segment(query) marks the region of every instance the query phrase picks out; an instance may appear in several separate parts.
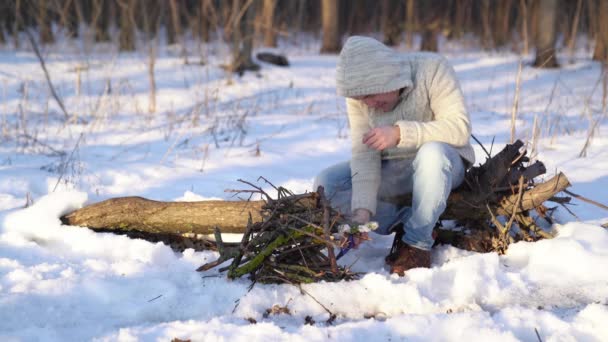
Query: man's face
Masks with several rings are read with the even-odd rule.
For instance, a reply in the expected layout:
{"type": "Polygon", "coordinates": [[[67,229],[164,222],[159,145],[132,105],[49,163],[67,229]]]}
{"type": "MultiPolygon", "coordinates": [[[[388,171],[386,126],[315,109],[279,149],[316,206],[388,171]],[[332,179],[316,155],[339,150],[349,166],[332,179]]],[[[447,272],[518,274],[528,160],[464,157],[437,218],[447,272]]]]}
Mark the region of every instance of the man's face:
{"type": "Polygon", "coordinates": [[[399,90],[395,90],[390,92],[377,94],[373,94],[353,97],[355,99],[361,101],[369,107],[380,110],[384,112],[388,112],[394,109],[397,104],[399,100],[399,90]]]}

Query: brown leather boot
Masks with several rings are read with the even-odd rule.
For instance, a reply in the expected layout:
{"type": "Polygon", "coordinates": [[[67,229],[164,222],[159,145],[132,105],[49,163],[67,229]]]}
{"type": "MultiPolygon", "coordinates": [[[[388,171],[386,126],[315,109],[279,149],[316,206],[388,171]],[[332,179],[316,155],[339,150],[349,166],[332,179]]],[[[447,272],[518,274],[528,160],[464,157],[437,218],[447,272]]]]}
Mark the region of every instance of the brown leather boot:
{"type": "MultiPolygon", "coordinates": [[[[385,258],[385,263],[390,266],[392,266],[392,265],[398,257],[399,253],[398,254],[399,248],[400,247],[402,243],[403,245],[402,238],[404,234],[402,229],[401,228],[397,230],[396,231],[395,236],[389,253],[385,258]]],[[[437,239],[437,232],[435,229],[432,234],[433,239],[437,239]]]]}
{"type": "Polygon", "coordinates": [[[385,258],[385,263],[391,266],[397,258],[398,256],[398,252],[402,237],[403,237],[404,233],[400,225],[399,229],[395,230],[395,234],[393,242],[389,253],[385,258]]]}
{"type": "Polygon", "coordinates": [[[389,272],[398,274],[400,276],[404,276],[405,271],[409,270],[409,269],[421,267],[430,268],[431,264],[431,255],[430,251],[419,249],[411,246],[401,241],[398,241],[397,257],[389,264],[391,267],[389,272]]]}

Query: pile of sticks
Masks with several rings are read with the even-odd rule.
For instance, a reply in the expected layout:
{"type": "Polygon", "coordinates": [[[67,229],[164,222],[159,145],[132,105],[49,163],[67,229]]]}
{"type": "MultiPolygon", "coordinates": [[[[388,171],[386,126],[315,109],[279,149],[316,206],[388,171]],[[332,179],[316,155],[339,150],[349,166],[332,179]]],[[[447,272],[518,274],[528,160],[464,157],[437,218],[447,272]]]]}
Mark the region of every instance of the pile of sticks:
{"type": "Polygon", "coordinates": [[[347,268],[337,265],[334,248],[340,247],[333,236],[338,226],[344,222],[342,215],[331,208],[325,197],[322,186],[315,192],[297,195],[281,187],[277,187],[278,199],[273,199],[259,187],[242,180],[256,190],[238,190],[239,193],[246,192],[253,194],[260,194],[266,202],[261,209],[262,222],[254,222],[250,219],[240,244],[231,246],[223,243],[219,227],[215,231],[216,244],[220,257],[216,260],[199,267],[196,271],[206,271],[232,259],[229,266],[221,268],[220,272],[227,271],[227,276],[232,279],[248,275],[252,281],[264,283],[289,283],[293,284],[317,282],[322,280],[329,281],[349,280],[358,276],[347,268]]]}
{"type": "Polygon", "coordinates": [[[547,171],[540,160],[530,164],[526,150],[522,150],[524,143],[518,140],[512,144],[509,144],[493,157],[486,151],[488,157],[486,162],[467,171],[463,184],[450,195],[446,211],[442,214],[441,219],[457,220],[459,226],[469,228],[456,233],[438,230],[438,242],[451,244],[464,249],[482,252],[495,251],[502,254],[507,250],[509,244],[518,241],[535,241],[539,239],[554,237],[550,231],[542,228],[539,219],[552,223],[551,214],[555,207],[550,208],[544,205],[547,200],[560,205],[568,204],[571,198],[556,195],[571,185],[566,177],[562,172],[543,182],[539,182],[534,179],[547,171]]]}

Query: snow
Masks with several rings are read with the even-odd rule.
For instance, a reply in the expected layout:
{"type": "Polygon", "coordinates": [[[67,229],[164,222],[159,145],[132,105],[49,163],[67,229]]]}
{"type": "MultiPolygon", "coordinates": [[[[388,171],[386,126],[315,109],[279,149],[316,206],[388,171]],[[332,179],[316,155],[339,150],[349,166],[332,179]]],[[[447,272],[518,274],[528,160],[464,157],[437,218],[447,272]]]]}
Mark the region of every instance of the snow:
{"type": "MultiPolygon", "coordinates": [[[[316,172],[351,156],[343,99],[334,94],[335,55],[318,56],[316,43],[284,47],[292,66],[286,69],[265,64],[259,74],[229,77],[218,67],[225,58],[225,50],[212,46],[207,65],[186,64],[169,48],[161,49],[156,68],[157,112],[148,113],[147,56],[142,53],[120,54],[100,45],[87,54],[68,41],[45,49],[47,68],[69,112],[82,120],[65,123],[61,111],[49,93],[44,76],[33,52],[0,52],[0,341],[57,341],[64,340],[139,341],[189,339],[196,341],[323,341],[327,340],[502,341],[607,341],[608,337],[608,230],[600,226],[608,221],[608,212],[574,198],[574,217],[560,207],[556,211],[556,238],[532,243],[521,242],[511,245],[506,255],[473,253],[442,245],[433,249],[432,268],[409,270],[403,278],[390,275],[383,262],[393,237],[377,236],[339,261],[363,275],[356,281],[295,286],[256,284],[251,290],[248,279],[229,280],[215,269],[198,274],[195,268],[218,257],[211,251],[174,253],[167,245],[61,225],[60,216],[85,205],[113,197],[135,195],[165,201],[234,200],[225,190],[245,188],[237,179],[255,182],[260,175],[299,194],[311,189],[316,172]],[[288,308],[289,313],[265,315],[275,305],[288,308]],[[80,72],[80,90],[75,65],[89,66],[80,72]],[[330,325],[328,311],[337,315],[330,325]],[[304,324],[308,316],[315,325],[304,324]]],[[[573,192],[606,204],[608,200],[608,146],[599,67],[581,50],[573,61],[556,70],[538,70],[527,66],[533,56],[524,56],[516,136],[532,144],[533,123],[536,117],[539,132],[535,158],[546,163],[549,177],[560,171],[568,175],[573,192]],[[594,121],[600,120],[585,157],[579,157],[594,121]]],[[[444,51],[458,73],[471,114],[475,136],[495,153],[510,140],[510,119],[520,56],[507,52],[485,53],[450,45],[444,51]]],[[[483,150],[474,143],[479,162],[485,159],[483,150]]],[[[262,182],[258,184],[271,193],[272,187],[262,182]]]]}

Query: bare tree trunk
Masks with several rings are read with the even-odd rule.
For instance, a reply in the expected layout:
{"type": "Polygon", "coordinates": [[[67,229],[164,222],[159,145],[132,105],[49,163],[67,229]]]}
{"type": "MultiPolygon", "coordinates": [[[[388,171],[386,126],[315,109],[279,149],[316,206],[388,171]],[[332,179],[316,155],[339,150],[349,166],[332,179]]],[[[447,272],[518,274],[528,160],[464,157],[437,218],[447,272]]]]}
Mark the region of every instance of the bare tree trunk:
{"type": "Polygon", "coordinates": [[[599,0],[597,15],[596,26],[596,42],[593,56],[593,60],[601,61],[605,64],[608,64],[608,0],[599,0]]]}
{"type": "Polygon", "coordinates": [[[108,32],[109,20],[110,13],[108,9],[109,5],[108,2],[111,0],[92,0],[92,9],[91,24],[91,28],[94,32],[94,38],[96,42],[105,42],[110,41],[110,36],[108,32]]]}
{"type": "Polygon", "coordinates": [[[21,13],[21,0],[15,0],[15,18],[13,32],[13,41],[15,49],[19,49],[20,47],[20,41],[19,34],[22,28],[23,24],[21,13]]]}
{"type": "Polygon", "coordinates": [[[121,51],[135,51],[135,30],[134,11],[137,0],[117,0],[120,8],[120,24],[119,47],[121,51]]]}
{"type": "Polygon", "coordinates": [[[494,40],[496,46],[502,46],[506,44],[508,40],[509,36],[510,18],[512,4],[512,0],[500,0],[496,5],[496,9],[494,19],[494,24],[495,24],[493,32],[494,40]]]}
{"type": "Polygon", "coordinates": [[[440,32],[443,15],[441,8],[442,2],[437,0],[433,1],[428,0],[423,3],[423,7],[421,7],[419,13],[423,13],[422,24],[421,22],[422,30],[422,39],[420,49],[422,51],[427,51],[438,52],[438,36],[440,32]]]}
{"type": "Polygon", "coordinates": [[[437,52],[438,50],[437,31],[432,28],[428,28],[430,29],[425,29],[422,34],[422,39],[420,49],[420,51],[424,51],[437,52]]]}
{"type": "Polygon", "coordinates": [[[264,35],[264,45],[270,47],[277,47],[277,37],[275,25],[275,11],[277,3],[277,0],[264,0],[263,3],[262,20],[262,24],[264,35]]]}
{"type": "Polygon", "coordinates": [[[521,32],[523,44],[521,52],[522,54],[527,55],[529,51],[529,38],[528,29],[529,15],[528,6],[526,0],[520,0],[520,12],[521,28],[521,32]]]}
{"type": "Polygon", "coordinates": [[[175,0],[169,0],[171,16],[171,20],[176,37],[176,41],[180,46],[180,55],[184,60],[184,64],[188,64],[187,52],[182,33],[182,24],[180,12],[180,4],[175,0]]]}
{"type": "Polygon", "coordinates": [[[341,42],[339,32],[339,15],[338,11],[339,5],[339,0],[321,0],[322,2],[321,15],[322,13],[322,44],[320,52],[323,53],[338,53],[341,49],[341,42]]]}
{"type": "Polygon", "coordinates": [[[241,74],[246,70],[255,71],[259,70],[259,65],[253,62],[252,58],[255,11],[257,3],[257,0],[233,0],[232,5],[233,5],[230,23],[229,23],[232,28],[231,35],[231,43],[233,48],[232,57],[232,62],[230,66],[231,71],[241,74]]]}
{"type": "Polygon", "coordinates": [[[557,20],[558,0],[540,0],[539,4],[538,13],[541,14],[537,19],[537,26],[535,39],[536,51],[536,57],[533,64],[535,67],[548,68],[560,67],[557,62],[555,46],[556,42],[556,28],[557,20]]]}
{"type": "Polygon", "coordinates": [[[471,4],[470,0],[463,0],[459,1],[456,1],[455,8],[455,12],[453,25],[452,30],[452,37],[456,39],[462,38],[464,34],[465,30],[465,26],[467,21],[467,17],[471,4]]]}
{"type": "Polygon", "coordinates": [[[148,46],[148,65],[149,87],[150,87],[149,94],[149,98],[148,113],[156,113],[156,88],[155,73],[156,51],[158,40],[158,32],[160,24],[160,9],[157,2],[150,2],[142,5],[147,6],[141,10],[143,21],[144,31],[146,35],[146,42],[148,46]]]}
{"type": "Polygon", "coordinates": [[[173,30],[176,36],[176,41],[178,41],[180,36],[181,36],[181,23],[178,5],[176,1],[177,0],[169,0],[170,13],[171,23],[173,30]]]}
{"type": "Polygon", "coordinates": [[[78,30],[78,26],[79,22],[76,7],[75,0],[66,0],[64,1],[54,0],[54,4],[56,11],[59,15],[60,21],[60,25],[64,28],[66,37],[71,38],[77,37],[79,33],[78,30]]]}
{"type": "Polygon", "coordinates": [[[406,0],[406,5],[405,36],[405,41],[407,49],[413,49],[413,40],[415,28],[415,0],[406,0]]]}
{"type": "Polygon", "coordinates": [[[38,0],[38,25],[40,32],[40,42],[43,44],[50,44],[54,42],[54,38],[51,26],[51,22],[48,11],[48,2],[45,0],[38,0]]]}
{"type": "Polygon", "coordinates": [[[481,15],[482,31],[481,35],[482,45],[484,49],[494,49],[494,44],[492,36],[491,19],[491,11],[490,0],[481,0],[481,15]]]}
{"type": "Polygon", "coordinates": [[[400,1],[392,0],[382,0],[381,5],[381,22],[382,30],[384,37],[384,44],[391,46],[394,46],[398,44],[400,39],[401,33],[401,26],[400,28],[401,19],[399,15],[402,11],[400,8],[400,1]]]}
{"type": "Polygon", "coordinates": [[[200,38],[205,42],[209,42],[212,30],[218,27],[219,23],[219,20],[215,5],[212,0],[200,0],[200,30],[200,38]]]}
{"type": "MultiPolygon", "coordinates": [[[[0,25],[0,45],[5,45],[7,40],[6,39],[4,32],[3,25],[0,25]]],[[[1,18],[4,19],[6,18],[1,18]]]]}
{"type": "Polygon", "coordinates": [[[299,34],[303,31],[304,27],[304,25],[303,27],[306,11],[306,1],[308,0],[296,0],[298,1],[297,8],[297,13],[295,21],[295,30],[297,34],[299,34]]]}
{"type": "Polygon", "coordinates": [[[574,16],[567,44],[570,56],[570,60],[572,63],[574,56],[574,51],[575,47],[576,37],[578,33],[578,29],[580,18],[582,7],[583,0],[577,0],[576,10],[574,16]]]}

